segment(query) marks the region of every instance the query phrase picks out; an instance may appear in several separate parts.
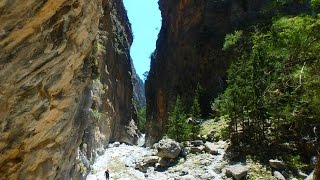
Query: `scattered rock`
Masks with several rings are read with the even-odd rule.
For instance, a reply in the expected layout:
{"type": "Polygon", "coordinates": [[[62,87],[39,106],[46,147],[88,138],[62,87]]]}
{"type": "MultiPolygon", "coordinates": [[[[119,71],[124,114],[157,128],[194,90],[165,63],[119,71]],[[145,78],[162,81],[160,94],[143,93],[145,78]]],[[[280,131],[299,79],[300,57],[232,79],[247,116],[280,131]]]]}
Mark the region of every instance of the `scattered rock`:
{"type": "Polygon", "coordinates": [[[275,171],[273,176],[278,180],[286,180],[286,179],[279,171],[275,171]]]}
{"type": "Polygon", "coordinates": [[[181,151],[181,148],[179,144],[171,139],[163,139],[158,142],[160,143],[157,143],[156,148],[158,152],[157,151],[157,156],[164,158],[170,158],[172,159],[177,158],[181,151]]]}
{"type": "Polygon", "coordinates": [[[145,163],[150,164],[154,163],[154,164],[158,162],[159,161],[159,157],[157,156],[147,156],[149,157],[145,157],[142,161],[145,163]]]}
{"type": "Polygon", "coordinates": [[[286,168],[286,166],[284,162],[280,160],[274,159],[276,160],[270,159],[269,162],[270,166],[278,170],[282,170],[286,168]]]}
{"type": "Polygon", "coordinates": [[[201,146],[197,147],[191,147],[190,152],[193,153],[202,153],[204,151],[205,147],[204,146],[201,146]]]}
{"type": "Polygon", "coordinates": [[[185,157],[190,153],[191,149],[190,147],[184,147],[181,151],[180,155],[183,157],[185,157]]]}
{"type": "Polygon", "coordinates": [[[204,174],[200,176],[202,180],[203,179],[213,179],[215,178],[211,175],[207,173],[205,174],[204,174]]]}
{"type": "Polygon", "coordinates": [[[219,154],[218,150],[218,146],[213,143],[207,142],[206,142],[204,146],[205,146],[205,151],[210,154],[214,155],[218,155],[219,154]]]}
{"type": "Polygon", "coordinates": [[[207,159],[204,159],[200,161],[200,164],[206,166],[210,165],[212,162],[211,161],[207,159]]]}
{"type": "Polygon", "coordinates": [[[239,164],[237,165],[233,165],[226,168],[226,176],[228,177],[232,177],[237,180],[241,180],[243,178],[247,176],[248,170],[245,166],[239,164]]]}
{"type": "Polygon", "coordinates": [[[185,175],[189,174],[188,170],[182,170],[179,175],[181,176],[185,176],[185,175]]]}
{"type": "Polygon", "coordinates": [[[201,140],[194,140],[196,141],[191,141],[191,144],[195,146],[199,146],[204,145],[204,142],[201,140]]]}
{"type": "Polygon", "coordinates": [[[119,147],[120,146],[120,142],[115,142],[113,145],[113,147],[119,147]]]}
{"type": "Polygon", "coordinates": [[[138,169],[143,172],[147,172],[148,167],[155,166],[155,164],[159,161],[159,157],[157,156],[146,156],[148,157],[144,157],[141,161],[136,164],[136,169],[138,169]]]}

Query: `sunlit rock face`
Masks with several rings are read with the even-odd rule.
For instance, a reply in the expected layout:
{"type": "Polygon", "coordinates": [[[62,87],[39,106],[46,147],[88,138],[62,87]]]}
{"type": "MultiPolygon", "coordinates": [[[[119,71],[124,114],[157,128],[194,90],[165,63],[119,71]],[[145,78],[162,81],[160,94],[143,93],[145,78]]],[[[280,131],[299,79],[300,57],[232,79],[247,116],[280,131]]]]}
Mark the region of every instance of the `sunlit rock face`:
{"type": "Polygon", "coordinates": [[[1,1],[0,8],[1,35],[0,40],[0,116],[1,120],[0,153],[0,173],[4,179],[33,179],[37,178],[50,179],[57,179],[69,176],[84,129],[87,121],[83,117],[84,111],[89,104],[90,94],[87,88],[91,74],[90,61],[86,58],[89,54],[98,29],[98,21],[101,1],[97,0],[88,2],[83,0],[51,0],[45,1],[31,0],[22,1],[1,1]]]}
{"type": "Polygon", "coordinates": [[[242,1],[234,0],[221,1],[201,0],[184,0],[178,1],[164,0],[160,0],[159,4],[162,15],[162,26],[157,43],[157,48],[151,60],[151,69],[146,84],[147,112],[147,145],[151,145],[162,137],[167,128],[168,113],[175,98],[179,94],[182,98],[187,106],[191,104],[197,86],[200,85],[203,89],[200,101],[202,105],[203,114],[207,116],[210,112],[211,101],[225,88],[226,70],[230,62],[230,55],[222,50],[223,41],[226,34],[231,32],[240,26],[249,21],[256,19],[260,16],[259,12],[265,1],[256,1],[246,0],[242,1]]]}
{"type": "Polygon", "coordinates": [[[132,144],[137,141],[137,134],[134,121],[135,117],[132,96],[131,67],[129,53],[132,37],[129,23],[121,0],[93,0],[89,1],[79,0],[26,0],[22,1],[4,0],[0,2],[0,135],[0,174],[2,179],[58,179],[83,178],[95,154],[107,145],[109,141],[121,141],[132,144]]]}

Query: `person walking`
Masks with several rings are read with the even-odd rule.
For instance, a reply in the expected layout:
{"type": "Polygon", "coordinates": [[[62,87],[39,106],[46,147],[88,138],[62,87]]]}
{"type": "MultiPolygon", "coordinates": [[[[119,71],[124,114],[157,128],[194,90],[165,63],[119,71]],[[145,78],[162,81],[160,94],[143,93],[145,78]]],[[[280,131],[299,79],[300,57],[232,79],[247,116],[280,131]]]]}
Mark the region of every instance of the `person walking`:
{"type": "Polygon", "coordinates": [[[109,170],[107,168],[105,171],[106,180],[109,180],[109,170]]]}

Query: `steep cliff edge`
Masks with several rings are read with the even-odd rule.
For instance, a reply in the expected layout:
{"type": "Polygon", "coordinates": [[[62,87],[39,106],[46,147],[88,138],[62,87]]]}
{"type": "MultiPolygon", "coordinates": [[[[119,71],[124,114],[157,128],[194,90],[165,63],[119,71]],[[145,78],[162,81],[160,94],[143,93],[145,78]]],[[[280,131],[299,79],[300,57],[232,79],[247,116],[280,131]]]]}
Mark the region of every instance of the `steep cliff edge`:
{"type": "Polygon", "coordinates": [[[78,0],[49,0],[45,1],[31,0],[21,1],[4,1],[0,3],[0,122],[1,126],[0,133],[0,169],[1,179],[63,179],[78,178],[87,173],[85,167],[93,160],[92,155],[106,147],[109,141],[119,141],[133,143],[138,139],[134,121],[135,115],[132,99],[131,67],[129,53],[132,37],[125,11],[121,0],[114,1],[108,0],[94,0],[90,1],[78,0]]]}

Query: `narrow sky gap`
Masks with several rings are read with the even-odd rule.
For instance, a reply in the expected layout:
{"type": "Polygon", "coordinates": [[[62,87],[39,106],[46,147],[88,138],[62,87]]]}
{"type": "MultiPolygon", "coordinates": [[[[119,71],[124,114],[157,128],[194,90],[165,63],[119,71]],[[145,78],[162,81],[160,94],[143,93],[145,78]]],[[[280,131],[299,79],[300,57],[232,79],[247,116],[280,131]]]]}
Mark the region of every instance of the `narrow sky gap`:
{"type": "Polygon", "coordinates": [[[128,16],[131,23],[133,32],[134,38],[130,53],[135,67],[138,75],[143,79],[143,73],[150,70],[150,54],[154,51],[156,46],[156,42],[161,25],[161,14],[158,5],[158,0],[123,0],[125,6],[127,10],[128,16]]]}

